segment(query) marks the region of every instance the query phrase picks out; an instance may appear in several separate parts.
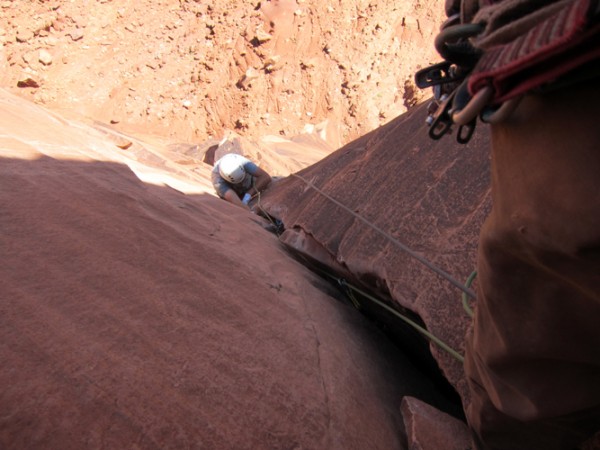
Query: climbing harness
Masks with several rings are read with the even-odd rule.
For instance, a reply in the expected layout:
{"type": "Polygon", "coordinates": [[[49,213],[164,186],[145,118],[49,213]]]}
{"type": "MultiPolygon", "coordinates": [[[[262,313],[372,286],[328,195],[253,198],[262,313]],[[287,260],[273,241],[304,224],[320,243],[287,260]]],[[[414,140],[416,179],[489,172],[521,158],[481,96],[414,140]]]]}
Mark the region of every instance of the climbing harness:
{"type": "Polygon", "coordinates": [[[454,15],[447,20],[435,40],[435,48],[445,60],[415,73],[415,81],[417,86],[422,89],[433,87],[434,98],[429,106],[429,115],[426,122],[430,125],[429,134],[430,138],[437,140],[447,134],[452,132],[452,125],[459,125],[456,139],[460,143],[467,143],[471,138],[475,130],[477,114],[485,104],[481,105],[483,98],[475,105],[471,105],[471,97],[468,91],[467,77],[481,56],[481,52],[476,49],[470,44],[469,39],[483,31],[483,26],[476,24],[457,24],[459,15],[454,15]],[[460,123],[455,120],[460,118],[460,123]],[[461,114],[466,109],[465,113],[461,114]]]}
{"type": "Polygon", "coordinates": [[[477,1],[462,0],[459,13],[450,16],[435,39],[434,46],[444,61],[418,71],[415,75],[415,83],[420,89],[433,88],[434,97],[428,108],[429,137],[436,140],[452,132],[453,124],[459,127],[455,138],[460,144],[468,143],[473,135],[478,117],[484,123],[496,124],[506,120],[518,105],[522,96],[529,92],[549,91],[600,77],[600,0],[575,0],[539,6],[525,8],[522,2],[499,2],[480,9],[477,1]]]}

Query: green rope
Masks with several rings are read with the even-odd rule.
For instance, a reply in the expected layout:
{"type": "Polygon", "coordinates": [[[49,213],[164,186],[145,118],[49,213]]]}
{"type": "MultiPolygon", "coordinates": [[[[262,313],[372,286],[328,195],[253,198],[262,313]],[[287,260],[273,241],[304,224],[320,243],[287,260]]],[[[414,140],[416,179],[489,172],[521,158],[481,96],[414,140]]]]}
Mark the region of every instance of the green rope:
{"type": "MultiPolygon", "coordinates": [[[[420,325],[405,315],[387,305],[378,299],[340,278],[336,277],[325,271],[318,269],[316,269],[337,281],[341,285],[346,287],[362,295],[400,319],[412,327],[450,355],[461,363],[464,363],[464,357],[459,352],[455,350],[442,340],[420,325]]],[[[354,296],[349,294],[350,299],[354,305],[360,305],[354,296]]]]}
{"type": "MultiPolygon", "coordinates": [[[[360,304],[351,291],[354,291],[369,299],[416,330],[461,363],[464,363],[464,357],[442,340],[408,317],[402,314],[371,295],[348,283],[343,279],[336,277],[325,271],[317,269],[336,281],[342,286],[346,286],[350,290],[346,292],[354,306],[360,310],[360,304]]],[[[399,246],[408,253],[415,257],[441,276],[460,288],[463,292],[463,306],[466,305],[465,309],[472,318],[472,312],[469,307],[467,302],[468,296],[476,297],[470,289],[470,285],[476,274],[476,271],[471,274],[465,286],[461,285],[448,274],[435,267],[431,267],[428,261],[422,261],[423,258],[413,252],[404,245],[376,226],[347,208],[347,207],[318,189],[311,183],[296,174],[292,174],[303,181],[309,186],[339,206],[345,209],[399,246]]],[[[257,206],[272,224],[276,225],[269,214],[264,210],[261,204],[261,195],[257,190],[257,206]]]]}
{"type": "Polygon", "coordinates": [[[280,236],[279,228],[277,224],[273,219],[269,213],[262,207],[261,202],[261,193],[257,188],[256,190],[255,181],[253,177],[252,179],[252,186],[256,191],[256,198],[257,200],[256,205],[259,210],[263,213],[263,217],[264,217],[274,226],[275,230],[275,235],[280,236]]]}
{"type": "Polygon", "coordinates": [[[411,319],[367,293],[350,284],[346,283],[346,286],[372,301],[397,317],[412,327],[420,333],[432,341],[432,342],[445,351],[461,363],[464,363],[464,357],[459,352],[455,350],[439,338],[420,325],[415,322],[411,319]]]}
{"type": "Polygon", "coordinates": [[[350,288],[348,284],[344,279],[338,278],[333,277],[333,276],[326,272],[323,272],[327,275],[330,276],[335,279],[342,288],[344,288],[344,291],[352,303],[354,307],[358,310],[361,310],[361,306],[360,303],[350,288]]]}
{"type": "Polygon", "coordinates": [[[407,246],[373,223],[369,221],[323,191],[301,176],[295,173],[291,174],[291,175],[301,180],[308,186],[361,221],[383,236],[402,250],[437,274],[472,298],[476,297],[475,293],[470,289],[465,286],[449,274],[431,263],[426,259],[412,250],[407,246]]]}
{"type": "MultiPolygon", "coordinates": [[[[469,304],[467,295],[463,291],[462,296],[462,301],[463,307],[466,313],[472,318],[474,317],[474,313],[469,304]]],[[[473,281],[477,275],[477,271],[473,271],[466,280],[465,287],[470,288],[473,281]]]]}
{"type": "Polygon", "coordinates": [[[280,226],[275,222],[270,214],[262,207],[261,202],[261,194],[259,191],[257,194],[257,201],[256,205],[259,210],[263,213],[262,217],[266,218],[271,224],[274,228],[274,232],[278,238],[281,234],[280,230],[280,226]]]}

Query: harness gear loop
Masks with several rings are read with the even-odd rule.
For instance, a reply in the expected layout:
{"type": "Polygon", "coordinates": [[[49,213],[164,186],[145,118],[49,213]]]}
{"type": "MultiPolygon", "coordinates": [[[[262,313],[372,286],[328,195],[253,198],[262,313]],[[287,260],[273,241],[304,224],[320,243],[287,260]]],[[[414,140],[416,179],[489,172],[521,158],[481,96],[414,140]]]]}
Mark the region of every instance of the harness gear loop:
{"type": "Polygon", "coordinates": [[[456,95],[456,91],[454,91],[447,96],[446,96],[438,107],[436,112],[432,115],[432,121],[430,125],[429,134],[431,139],[438,140],[446,134],[451,132],[452,120],[450,113],[451,108],[454,97],[456,95]]]}
{"type": "Polygon", "coordinates": [[[468,143],[473,133],[477,115],[485,123],[497,124],[507,119],[519,103],[516,99],[530,92],[545,92],[598,78],[600,74],[600,49],[597,44],[600,37],[600,2],[596,0],[575,0],[542,4],[529,0],[530,8],[522,2],[494,2],[482,9],[476,0],[463,0],[457,9],[456,1],[447,11],[450,16],[434,40],[434,46],[445,61],[419,71],[414,75],[418,87],[435,87],[433,105],[444,110],[439,114],[430,109],[426,122],[436,128],[428,134],[433,139],[439,139],[450,131],[452,123],[468,128],[460,129],[456,138],[459,143],[468,143]],[[471,101],[463,102],[462,92],[457,95],[448,120],[448,106],[442,99],[459,88],[457,84],[464,80],[464,91],[475,98],[470,108],[471,101]],[[513,26],[513,22],[519,22],[519,26],[513,26]]]}
{"type": "Polygon", "coordinates": [[[472,117],[468,118],[472,114],[471,107],[461,123],[454,122],[454,114],[459,113],[471,103],[471,97],[468,91],[466,79],[469,74],[481,56],[481,51],[472,46],[469,39],[483,31],[484,27],[482,24],[457,24],[459,17],[454,15],[442,27],[442,31],[436,36],[435,47],[445,61],[421,70],[415,74],[415,83],[421,88],[434,86],[434,100],[431,105],[435,107],[428,117],[427,122],[430,126],[429,134],[430,138],[437,140],[451,131],[452,124],[456,123],[460,125],[456,139],[460,143],[467,143],[471,138],[475,130],[476,122],[473,118],[486,105],[477,105],[477,113],[472,117]]]}

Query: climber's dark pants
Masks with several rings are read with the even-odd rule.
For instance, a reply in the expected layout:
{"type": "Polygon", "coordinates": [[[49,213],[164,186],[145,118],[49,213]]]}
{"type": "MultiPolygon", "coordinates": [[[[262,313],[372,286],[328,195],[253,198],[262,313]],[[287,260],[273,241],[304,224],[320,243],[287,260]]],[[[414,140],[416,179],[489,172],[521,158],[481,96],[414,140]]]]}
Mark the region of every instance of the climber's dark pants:
{"type": "Polygon", "coordinates": [[[466,414],[484,449],[538,450],[572,449],[600,429],[600,90],[596,84],[562,89],[553,93],[526,96],[508,122],[492,126],[492,176],[493,210],[481,230],[478,269],[478,300],[473,332],[467,339],[466,370],[473,398],[466,414]]]}

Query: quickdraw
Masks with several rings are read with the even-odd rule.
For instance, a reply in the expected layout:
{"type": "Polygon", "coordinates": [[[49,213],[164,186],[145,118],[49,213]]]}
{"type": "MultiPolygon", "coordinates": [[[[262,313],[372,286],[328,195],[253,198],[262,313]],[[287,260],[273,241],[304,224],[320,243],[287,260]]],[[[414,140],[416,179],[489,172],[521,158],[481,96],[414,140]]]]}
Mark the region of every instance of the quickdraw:
{"type": "Polygon", "coordinates": [[[420,89],[433,88],[434,97],[428,108],[429,137],[436,140],[452,132],[453,125],[459,126],[455,137],[459,143],[467,143],[473,135],[478,118],[485,123],[497,124],[507,119],[526,93],[549,91],[600,77],[600,0],[581,0],[545,5],[542,12],[531,3],[531,9],[519,7],[522,2],[501,2],[487,7],[485,12],[477,16],[477,8],[467,14],[453,14],[443,25],[435,41],[435,48],[445,60],[417,72],[414,80],[420,89]],[[531,28],[524,31],[511,29],[509,16],[516,20],[527,16],[531,28]],[[486,50],[477,49],[472,43],[474,39],[486,50]],[[462,20],[473,20],[478,23],[460,23],[462,20]]]}
{"type": "Polygon", "coordinates": [[[430,126],[429,136],[436,141],[452,131],[452,125],[457,123],[458,127],[456,138],[459,143],[467,143],[471,138],[475,129],[478,110],[473,114],[474,108],[471,104],[471,97],[467,89],[466,78],[481,56],[481,52],[469,43],[469,38],[481,33],[484,27],[478,24],[456,24],[459,16],[452,16],[443,26],[442,30],[435,39],[435,47],[445,61],[436,64],[417,72],[415,76],[416,85],[421,89],[433,87],[434,98],[429,107],[427,122],[430,126]],[[468,106],[472,106],[465,113],[461,114],[468,106]]]}

